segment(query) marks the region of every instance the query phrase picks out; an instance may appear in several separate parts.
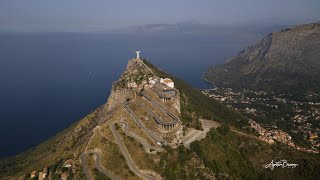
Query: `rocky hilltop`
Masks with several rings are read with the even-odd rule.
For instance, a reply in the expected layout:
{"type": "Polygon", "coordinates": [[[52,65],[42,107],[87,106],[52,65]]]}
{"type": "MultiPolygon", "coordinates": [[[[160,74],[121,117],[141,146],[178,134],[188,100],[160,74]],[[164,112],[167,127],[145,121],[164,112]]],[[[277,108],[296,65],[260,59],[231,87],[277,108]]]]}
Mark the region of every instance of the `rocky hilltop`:
{"type": "Polygon", "coordinates": [[[224,64],[211,67],[205,75],[205,78],[217,86],[239,88],[246,88],[256,90],[289,91],[315,91],[319,90],[320,86],[320,23],[314,23],[286,29],[280,32],[271,33],[256,44],[241,51],[236,57],[228,58],[224,64]]]}
{"type": "Polygon", "coordinates": [[[300,152],[292,148],[278,144],[272,146],[260,140],[248,131],[248,122],[242,115],[210,98],[193,88],[183,81],[159,69],[146,60],[137,58],[129,61],[126,69],[118,80],[113,83],[111,93],[106,103],[90,114],[55,136],[41,144],[17,156],[0,160],[0,179],[90,179],[223,179],[227,178],[236,179],[281,178],[285,177],[301,179],[319,177],[319,156],[300,152]],[[290,162],[299,164],[302,168],[293,170],[289,168],[274,171],[263,168],[265,164],[269,164],[273,158],[285,159],[290,162]]]}

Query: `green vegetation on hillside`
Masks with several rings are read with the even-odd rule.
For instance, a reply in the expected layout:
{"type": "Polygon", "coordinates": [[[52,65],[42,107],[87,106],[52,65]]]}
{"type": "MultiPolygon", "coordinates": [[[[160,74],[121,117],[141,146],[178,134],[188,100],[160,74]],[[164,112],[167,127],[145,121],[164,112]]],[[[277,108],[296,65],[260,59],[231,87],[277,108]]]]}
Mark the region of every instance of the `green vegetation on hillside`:
{"type": "Polygon", "coordinates": [[[195,89],[190,85],[186,82],[171,75],[160,70],[148,61],[147,60],[143,60],[144,63],[153,70],[154,73],[161,77],[167,77],[173,80],[176,88],[180,91],[181,95],[181,114],[183,123],[187,125],[191,125],[195,127],[199,127],[199,123],[198,118],[212,119],[216,121],[222,122],[241,128],[247,124],[247,120],[239,113],[229,108],[217,101],[212,99],[205,95],[199,90],[195,89]]]}
{"type": "Polygon", "coordinates": [[[213,129],[208,133],[206,138],[200,141],[193,142],[191,145],[191,149],[197,154],[207,167],[209,167],[212,171],[216,173],[217,178],[225,178],[226,176],[232,179],[315,179],[316,177],[320,177],[320,173],[319,168],[320,168],[319,155],[310,154],[297,151],[291,148],[281,144],[270,145],[249,136],[243,136],[231,131],[230,132],[226,126],[222,126],[217,129],[213,129]],[[300,165],[294,169],[277,167],[273,170],[265,169],[264,165],[269,164],[274,159],[275,161],[286,160],[290,163],[295,163],[300,165]]]}
{"type": "Polygon", "coordinates": [[[219,176],[226,176],[230,178],[253,179],[257,179],[257,175],[254,170],[254,169],[247,159],[244,158],[238,148],[227,142],[224,138],[224,133],[229,133],[224,130],[220,129],[223,131],[212,130],[208,133],[207,138],[201,141],[197,141],[191,144],[191,149],[203,160],[204,164],[208,167],[219,176]],[[225,132],[222,134],[219,132],[225,132]],[[223,173],[229,174],[227,175],[223,173]]]}
{"type": "Polygon", "coordinates": [[[3,179],[4,177],[13,176],[15,177],[22,176],[34,170],[39,171],[46,167],[53,166],[53,171],[56,164],[63,159],[70,158],[74,153],[78,153],[84,146],[84,142],[88,139],[92,128],[96,126],[96,121],[102,108],[100,108],[85,117],[81,120],[76,122],[61,132],[37,146],[30,149],[16,156],[6,158],[0,161],[0,179],[3,179]]]}
{"type": "Polygon", "coordinates": [[[95,178],[93,179],[98,180],[112,180],[110,178],[106,176],[102,173],[96,168],[93,169],[94,176],[95,178]]]}
{"type": "Polygon", "coordinates": [[[229,59],[223,64],[213,66],[209,68],[205,76],[206,80],[207,79],[219,87],[230,87],[234,89],[240,90],[244,88],[255,90],[282,92],[301,93],[311,91],[316,92],[320,90],[320,65],[319,61],[320,53],[319,49],[320,49],[319,39],[320,35],[320,23],[313,23],[311,24],[301,25],[285,31],[271,33],[260,41],[242,51],[236,56],[229,59]]]}
{"type": "MultiPolygon", "coordinates": [[[[181,145],[175,149],[165,145],[163,151],[153,154],[146,154],[142,145],[133,138],[125,135],[120,126],[116,124],[116,130],[121,132],[121,137],[132,158],[139,168],[156,172],[165,179],[281,179],[285,178],[292,179],[312,179],[320,176],[320,169],[319,155],[303,153],[281,144],[270,145],[258,140],[258,138],[239,132],[235,133],[231,126],[240,128],[247,125],[246,119],[239,113],[208,97],[198,90],[193,88],[185,82],[158,69],[148,61],[144,60],[145,64],[153,70],[158,76],[171,78],[180,92],[181,108],[181,118],[184,124],[190,127],[201,128],[200,118],[212,119],[218,121],[222,124],[219,128],[211,130],[203,140],[192,142],[190,150],[181,145]],[[285,168],[265,169],[263,165],[270,163],[272,159],[279,160],[286,159],[290,163],[296,163],[300,165],[295,169],[285,168]]],[[[68,171],[72,179],[83,179],[84,170],[78,160],[79,156],[85,149],[96,150],[101,153],[101,164],[110,171],[124,179],[134,179],[139,178],[129,168],[114,139],[109,127],[112,122],[119,120],[125,110],[120,108],[110,114],[104,106],[68,128],[56,136],[34,148],[16,157],[5,159],[0,162],[0,178],[15,179],[29,175],[32,170],[40,171],[45,166],[50,169],[53,179],[60,179],[60,172],[68,171]],[[70,157],[75,161],[75,173],[61,166],[70,157]],[[93,129],[99,124],[99,129],[93,129]]],[[[87,159],[91,175],[96,179],[105,179],[108,178],[93,166],[94,161],[92,153],[87,159]]],[[[129,120],[130,116],[126,113],[125,119],[129,120]]],[[[131,127],[137,134],[138,128],[131,127]]],[[[138,110],[132,107],[136,113],[138,110]]],[[[138,77],[143,76],[138,73],[138,77]]]]}

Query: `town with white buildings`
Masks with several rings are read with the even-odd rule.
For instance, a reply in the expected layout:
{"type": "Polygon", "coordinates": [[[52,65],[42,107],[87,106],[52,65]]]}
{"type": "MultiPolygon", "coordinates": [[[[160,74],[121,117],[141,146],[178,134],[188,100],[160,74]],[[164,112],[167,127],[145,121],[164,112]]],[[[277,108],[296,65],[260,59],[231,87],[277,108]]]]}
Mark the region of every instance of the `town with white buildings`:
{"type": "Polygon", "coordinates": [[[316,93],[310,93],[298,96],[290,94],[279,94],[272,92],[245,90],[241,91],[237,91],[230,88],[214,88],[216,89],[205,90],[201,91],[205,94],[223,103],[229,107],[242,112],[249,121],[250,126],[257,134],[259,138],[271,144],[277,141],[300,150],[308,152],[319,153],[320,145],[320,95],[316,93]]]}

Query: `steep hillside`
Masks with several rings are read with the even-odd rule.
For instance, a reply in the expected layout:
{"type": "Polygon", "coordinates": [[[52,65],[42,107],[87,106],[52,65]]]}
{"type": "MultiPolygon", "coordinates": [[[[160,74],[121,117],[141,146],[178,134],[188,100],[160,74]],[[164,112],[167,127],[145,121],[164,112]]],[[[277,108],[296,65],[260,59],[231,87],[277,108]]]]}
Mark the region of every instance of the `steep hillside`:
{"type": "Polygon", "coordinates": [[[197,154],[207,167],[217,174],[217,178],[244,179],[317,179],[320,175],[319,169],[320,165],[319,161],[320,157],[319,154],[309,154],[297,151],[279,143],[272,145],[260,141],[253,137],[231,131],[226,128],[222,128],[218,128],[210,131],[205,139],[201,141],[197,141],[191,144],[191,149],[197,154]],[[294,168],[284,167],[274,167],[274,169],[266,168],[266,165],[271,163],[273,159],[275,164],[277,161],[286,160],[291,164],[298,164],[298,166],[294,168]]]}
{"type": "Polygon", "coordinates": [[[235,57],[228,59],[223,65],[219,65],[209,68],[208,72],[206,73],[205,78],[220,87],[247,88],[255,90],[292,91],[315,91],[319,90],[320,86],[320,24],[318,23],[299,26],[279,32],[272,33],[253,46],[247,48],[242,51],[235,57]]]}
{"type": "Polygon", "coordinates": [[[143,62],[148,66],[157,74],[162,77],[168,77],[172,79],[181,93],[181,106],[182,110],[181,112],[182,120],[186,125],[193,124],[193,126],[196,126],[194,122],[199,118],[211,119],[217,121],[226,123],[241,128],[248,124],[247,122],[240,113],[234,110],[227,107],[221,103],[205,95],[199,90],[194,88],[186,82],[167,73],[160,70],[156,67],[146,60],[143,62]]]}
{"type": "Polygon", "coordinates": [[[30,179],[34,173],[36,178],[48,170],[47,177],[54,179],[65,177],[69,179],[187,179],[219,179],[223,178],[240,179],[251,179],[281,177],[288,172],[290,177],[299,179],[303,178],[310,179],[319,176],[319,155],[306,154],[280,144],[270,145],[260,141],[255,136],[244,133],[240,130],[246,126],[247,122],[242,115],[209,98],[183,81],[160,70],[148,61],[139,59],[133,59],[128,62],[127,68],[118,80],[113,83],[111,93],[107,103],[81,120],[54,137],[20,155],[6,159],[0,160],[0,179],[30,179]],[[187,149],[182,143],[191,128],[201,129],[205,127],[200,123],[199,118],[204,118],[217,121],[224,125],[216,129],[212,129],[204,139],[191,143],[191,149],[187,149]],[[285,158],[291,163],[300,163],[297,170],[288,168],[273,171],[262,167],[274,159],[285,158]],[[233,127],[229,133],[229,125],[233,127]]]}

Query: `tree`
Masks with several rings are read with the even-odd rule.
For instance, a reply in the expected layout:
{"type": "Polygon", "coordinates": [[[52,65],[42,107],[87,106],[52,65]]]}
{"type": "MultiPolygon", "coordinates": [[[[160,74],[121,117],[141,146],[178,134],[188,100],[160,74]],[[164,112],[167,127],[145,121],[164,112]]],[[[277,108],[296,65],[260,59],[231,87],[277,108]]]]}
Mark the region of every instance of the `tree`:
{"type": "Polygon", "coordinates": [[[221,135],[225,136],[227,133],[228,135],[228,133],[230,130],[229,126],[225,124],[223,124],[223,125],[217,128],[217,130],[221,135]]]}

